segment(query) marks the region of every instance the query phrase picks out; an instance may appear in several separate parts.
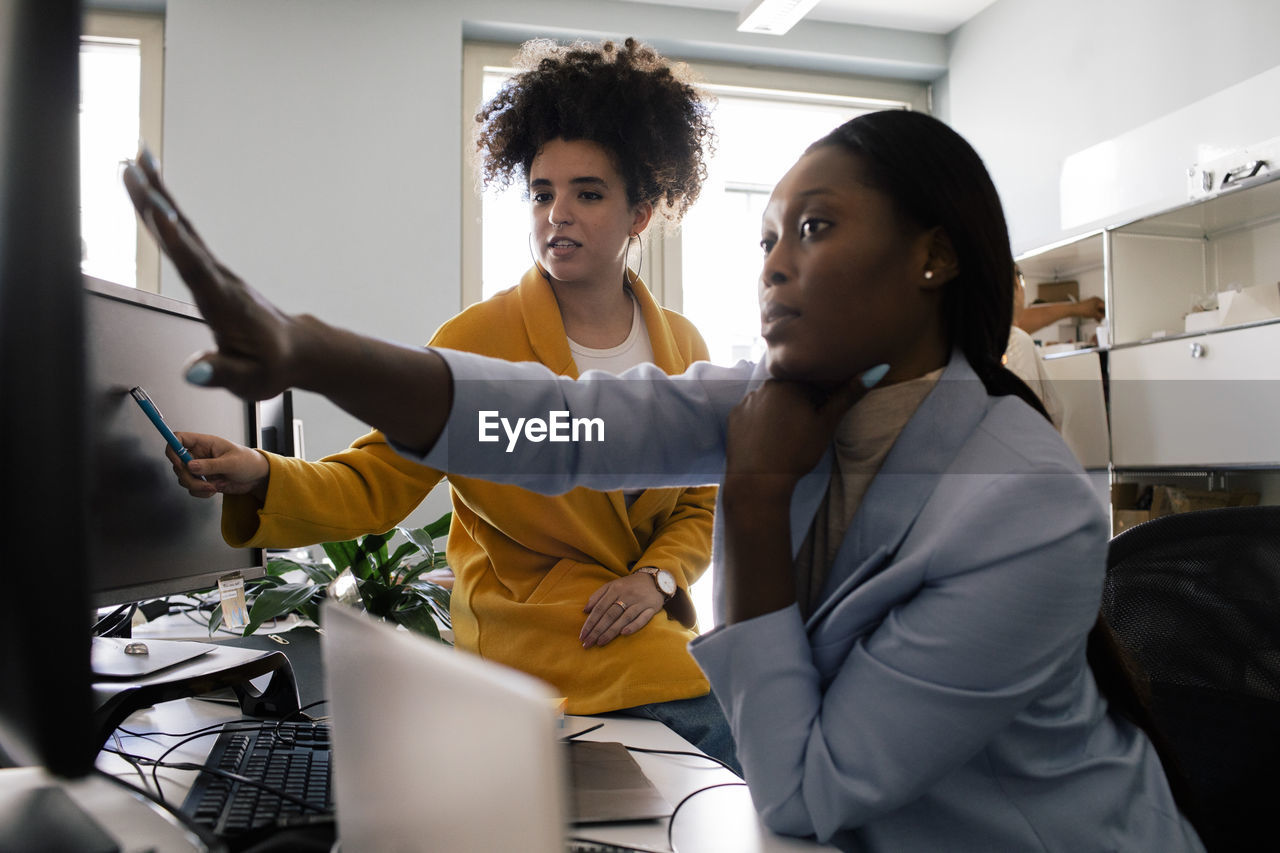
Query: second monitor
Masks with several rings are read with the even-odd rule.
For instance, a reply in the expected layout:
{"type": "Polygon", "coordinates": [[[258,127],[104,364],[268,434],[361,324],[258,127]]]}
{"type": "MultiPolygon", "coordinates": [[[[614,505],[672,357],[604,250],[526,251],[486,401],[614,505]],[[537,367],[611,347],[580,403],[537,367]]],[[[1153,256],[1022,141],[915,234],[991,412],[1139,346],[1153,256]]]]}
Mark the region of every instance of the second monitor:
{"type": "Polygon", "coordinates": [[[178,483],[165,452],[165,441],[130,395],[130,388],[142,386],[174,430],[216,434],[251,448],[261,445],[256,408],[225,391],[199,388],[183,380],[183,365],[193,353],[213,346],[212,334],[192,305],[86,277],[86,353],[88,364],[92,468],[89,491],[92,561],[91,592],[94,606],[122,604],[215,587],[219,578],[235,571],[247,579],[265,574],[263,551],[227,546],[221,534],[222,497],[194,499],[178,483]]]}

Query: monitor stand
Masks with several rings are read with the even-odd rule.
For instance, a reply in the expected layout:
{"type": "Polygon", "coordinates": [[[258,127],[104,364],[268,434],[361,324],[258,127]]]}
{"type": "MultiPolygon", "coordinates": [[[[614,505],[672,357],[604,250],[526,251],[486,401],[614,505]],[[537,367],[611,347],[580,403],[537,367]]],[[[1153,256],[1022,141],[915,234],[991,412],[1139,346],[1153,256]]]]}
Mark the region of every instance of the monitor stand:
{"type": "Polygon", "coordinates": [[[195,655],[144,674],[126,678],[107,678],[95,674],[93,688],[95,710],[94,717],[96,745],[105,744],[113,731],[132,713],[160,702],[209,694],[228,689],[234,691],[243,714],[254,717],[283,718],[298,712],[300,708],[297,686],[291,664],[284,653],[186,641],[147,641],[149,648],[157,644],[201,647],[195,655]],[[260,688],[252,682],[265,676],[270,676],[260,688]]]}
{"type": "Polygon", "coordinates": [[[91,651],[91,668],[95,678],[137,678],[151,674],[207,653],[215,648],[212,644],[177,640],[136,640],[125,637],[93,637],[91,651]]]}

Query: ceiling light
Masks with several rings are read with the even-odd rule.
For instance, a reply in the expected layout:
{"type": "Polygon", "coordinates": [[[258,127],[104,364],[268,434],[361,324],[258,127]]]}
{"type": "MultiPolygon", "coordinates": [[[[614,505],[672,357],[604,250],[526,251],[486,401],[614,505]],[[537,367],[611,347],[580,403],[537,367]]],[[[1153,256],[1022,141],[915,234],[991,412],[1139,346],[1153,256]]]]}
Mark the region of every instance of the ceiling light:
{"type": "Polygon", "coordinates": [[[780,35],[785,34],[812,9],[818,4],[819,0],[756,0],[740,13],[737,31],[780,35]]]}

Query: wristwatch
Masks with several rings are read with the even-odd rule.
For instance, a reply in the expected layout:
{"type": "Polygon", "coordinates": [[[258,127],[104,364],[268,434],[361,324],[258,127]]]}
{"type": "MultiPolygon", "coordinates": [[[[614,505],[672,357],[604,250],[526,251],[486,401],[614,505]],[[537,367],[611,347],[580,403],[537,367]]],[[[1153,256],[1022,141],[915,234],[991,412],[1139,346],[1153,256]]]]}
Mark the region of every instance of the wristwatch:
{"type": "Polygon", "coordinates": [[[668,571],[651,566],[641,566],[635,572],[648,574],[652,576],[659,590],[663,595],[665,601],[670,601],[677,591],[678,587],[674,576],[668,571]]]}

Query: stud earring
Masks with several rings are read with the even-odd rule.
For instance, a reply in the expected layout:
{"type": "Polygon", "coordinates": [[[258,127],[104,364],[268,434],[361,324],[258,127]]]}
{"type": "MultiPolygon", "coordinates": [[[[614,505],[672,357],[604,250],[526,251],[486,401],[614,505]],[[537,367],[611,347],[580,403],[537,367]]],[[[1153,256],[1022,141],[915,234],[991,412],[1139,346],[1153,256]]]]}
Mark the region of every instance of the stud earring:
{"type": "Polygon", "coordinates": [[[934,274],[933,270],[925,270],[923,275],[926,280],[929,280],[933,278],[934,274]]]}

